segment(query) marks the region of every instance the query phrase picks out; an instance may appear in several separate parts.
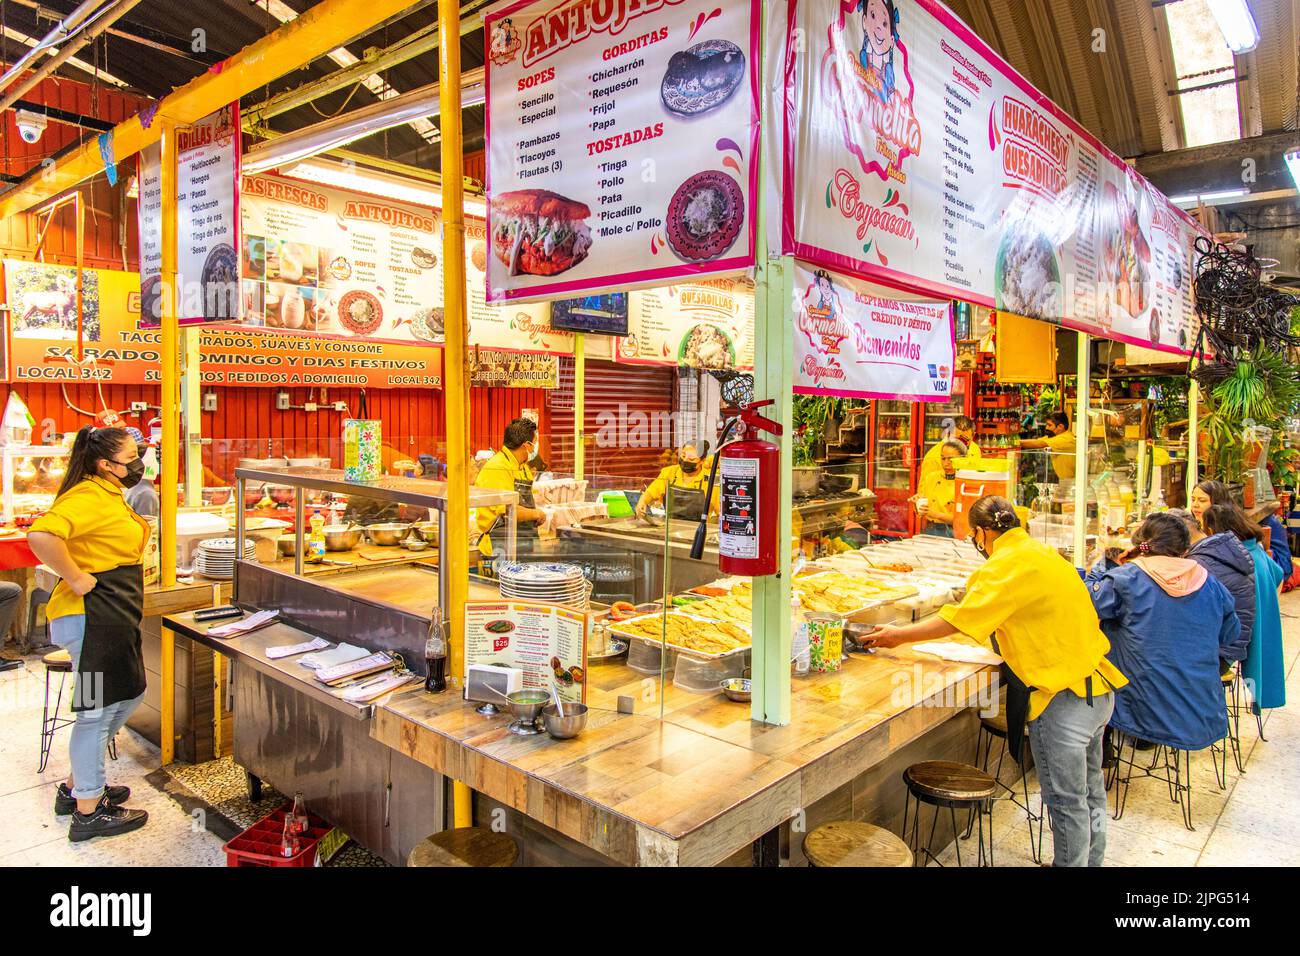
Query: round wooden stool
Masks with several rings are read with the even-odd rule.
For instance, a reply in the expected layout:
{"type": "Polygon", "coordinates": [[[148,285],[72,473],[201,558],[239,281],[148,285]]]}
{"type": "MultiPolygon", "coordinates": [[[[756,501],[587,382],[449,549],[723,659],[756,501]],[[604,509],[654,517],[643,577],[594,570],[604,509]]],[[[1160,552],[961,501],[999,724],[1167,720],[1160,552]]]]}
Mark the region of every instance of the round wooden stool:
{"type": "Polygon", "coordinates": [[[1010,752],[1008,722],[1005,712],[992,717],[981,717],[977,740],[976,763],[980,770],[988,773],[994,740],[1000,740],[999,756],[991,775],[1001,789],[1005,790],[1010,799],[1025,811],[1029,833],[1031,857],[1035,863],[1041,863],[1041,851],[1043,823],[1043,813],[1034,811],[1030,804],[1025,757],[1029,744],[1027,727],[1022,737],[1019,752],[1010,755],[1020,770],[1021,792],[1018,796],[1014,789],[1002,783],[1001,774],[1003,760],[1010,752]]]}
{"type": "MultiPolygon", "coordinates": [[[[54,736],[58,730],[75,722],[75,718],[63,717],[59,716],[66,680],[72,672],[72,658],[66,649],[58,649],[43,655],[42,662],[45,668],[45,684],[44,707],[41,729],[40,752],[38,773],[43,773],[48,764],[54,736]],[[54,705],[51,709],[49,698],[51,674],[58,674],[59,678],[54,705]]],[[[115,738],[108,741],[108,753],[112,759],[117,760],[115,738]]]]}
{"type": "Polygon", "coordinates": [[[818,827],[806,836],[803,843],[803,852],[813,867],[909,867],[913,865],[913,854],[904,841],[889,830],[864,822],[834,821],[818,827]]]}
{"type": "Polygon", "coordinates": [[[939,861],[931,850],[941,808],[949,808],[958,866],[961,866],[960,840],[964,838],[957,824],[956,810],[968,810],[973,817],[967,824],[965,836],[969,836],[977,820],[979,825],[978,864],[992,866],[992,802],[997,792],[997,782],[990,775],[971,765],[949,761],[927,761],[907,767],[902,777],[907,788],[903,833],[908,834],[907,820],[912,815],[912,828],[909,842],[915,859],[926,858],[924,865],[930,860],[939,861]],[[924,848],[919,843],[919,822],[922,803],[936,807],[929,838],[924,848]],[[986,815],[988,819],[988,846],[986,852],[984,831],[986,815]],[[918,801],[914,815],[909,813],[912,799],[918,801]]]}
{"type": "Polygon", "coordinates": [[[415,847],[408,856],[407,865],[411,867],[509,867],[514,865],[518,856],[518,847],[511,836],[479,827],[446,830],[433,834],[415,847]]]}

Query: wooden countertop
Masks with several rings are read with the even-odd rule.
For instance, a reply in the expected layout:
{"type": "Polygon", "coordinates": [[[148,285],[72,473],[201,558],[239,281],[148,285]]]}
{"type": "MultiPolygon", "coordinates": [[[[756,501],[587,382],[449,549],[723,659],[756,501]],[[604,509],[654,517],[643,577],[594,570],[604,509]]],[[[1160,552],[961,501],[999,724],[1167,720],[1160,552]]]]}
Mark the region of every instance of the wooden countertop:
{"type": "Polygon", "coordinates": [[[421,688],[401,691],[375,707],[372,737],[625,865],[707,865],[720,862],[914,739],[977,702],[980,665],[948,663],[904,648],[854,656],[839,673],[794,679],[791,724],[777,727],[752,722],[748,705],[731,702],[719,694],[691,694],[669,686],[661,723],[657,704],[643,699],[647,687],[657,696],[657,683],[621,664],[589,667],[589,720],[583,735],[573,741],[554,741],[548,736],[522,737],[508,733],[509,716],[482,717],[455,695],[428,695],[421,688]],[[638,713],[619,715],[614,706],[619,694],[634,696],[638,713]]]}

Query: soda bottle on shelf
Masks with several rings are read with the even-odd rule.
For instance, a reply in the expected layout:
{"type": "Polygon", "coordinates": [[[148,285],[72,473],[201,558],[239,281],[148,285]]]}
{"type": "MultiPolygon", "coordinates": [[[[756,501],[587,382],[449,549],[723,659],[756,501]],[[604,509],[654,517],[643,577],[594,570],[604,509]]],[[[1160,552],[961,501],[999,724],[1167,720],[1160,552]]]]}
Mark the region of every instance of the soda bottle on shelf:
{"type": "Polygon", "coordinates": [[[441,623],[436,614],[429,628],[425,651],[427,674],[425,684],[425,690],[436,694],[445,691],[447,686],[446,677],[447,663],[446,642],[443,636],[441,623]]]}
{"type": "Polygon", "coordinates": [[[301,843],[298,834],[294,831],[291,815],[286,815],[283,828],[280,852],[283,857],[288,858],[295,856],[300,851],[301,843]]]}
{"type": "Polygon", "coordinates": [[[307,834],[310,826],[304,799],[302,793],[299,791],[295,793],[293,804],[288,819],[291,823],[292,832],[296,834],[307,834]]]}

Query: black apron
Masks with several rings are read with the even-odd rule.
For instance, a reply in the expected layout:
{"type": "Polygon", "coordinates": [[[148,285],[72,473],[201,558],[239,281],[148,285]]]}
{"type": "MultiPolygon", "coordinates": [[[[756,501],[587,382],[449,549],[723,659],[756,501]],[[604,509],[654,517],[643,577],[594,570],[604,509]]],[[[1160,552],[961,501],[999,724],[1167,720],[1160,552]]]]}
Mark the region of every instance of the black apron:
{"type": "MultiPolygon", "coordinates": [[[[536,545],[540,539],[537,524],[530,521],[526,522],[521,521],[516,524],[516,534],[517,550],[522,553],[534,551],[536,545]]],[[[519,497],[519,505],[528,508],[536,508],[533,492],[533,480],[521,480],[515,480],[515,490],[519,497]]],[[[502,520],[506,517],[503,513],[502,520]]]]}
{"type": "Polygon", "coordinates": [[[86,626],[79,659],[73,706],[73,712],[88,711],[134,699],[144,693],[146,682],[140,631],[143,603],[143,566],[136,564],[94,574],[97,584],[84,598],[86,626]]]}

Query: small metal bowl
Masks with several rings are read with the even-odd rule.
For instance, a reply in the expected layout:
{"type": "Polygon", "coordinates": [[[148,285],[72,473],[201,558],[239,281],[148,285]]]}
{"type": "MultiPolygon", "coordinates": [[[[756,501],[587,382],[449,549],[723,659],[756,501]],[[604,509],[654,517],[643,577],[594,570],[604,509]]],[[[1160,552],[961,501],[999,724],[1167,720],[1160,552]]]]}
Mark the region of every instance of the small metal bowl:
{"type": "Polygon", "coordinates": [[[585,727],[589,708],[585,704],[565,702],[564,707],[564,716],[561,717],[554,703],[548,703],[541,711],[546,731],[555,739],[565,740],[577,737],[585,727]]]}
{"type": "Polygon", "coordinates": [[[276,539],[277,548],[280,555],[287,557],[293,557],[295,553],[295,543],[296,539],[294,534],[286,534],[276,539]]]}
{"type": "Polygon", "coordinates": [[[750,702],[752,698],[751,679],[747,678],[729,678],[720,682],[720,688],[728,699],[738,702],[750,702]]]}
{"type": "Polygon", "coordinates": [[[267,490],[273,502],[280,504],[290,504],[294,502],[296,493],[296,489],[292,486],[282,485],[268,485],[267,490]]]}
{"type": "Polygon", "coordinates": [[[360,540],[363,532],[363,528],[344,525],[326,525],[322,529],[325,538],[327,551],[336,552],[349,551],[356,547],[360,540]]]}
{"type": "Polygon", "coordinates": [[[430,521],[415,524],[411,528],[412,533],[421,540],[430,543],[436,543],[438,539],[438,523],[435,521],[430,521]]]}
{"type": "Polygon", "coordinates": [[[399,546],[408,532],[409,524],[391,522],[368,525],[365,529],[366,534],[372,544],[379,546],[399,546]]]}
{"type": "Polygon", "coordinates": [[[233,488],[226,486],[224,487],[209,487],[203,488],[201,494],[204,503],[211,506],[221,506],[226,504],[230,499],[233,493],[233,488]]]}
{"type": "Polygon", "coordinates": [[[403,541],[402,546],[406,549],[412,552],[422,552],[429,549],[429,545],[426,541],[416,538],[408,538],[403,541]]]}
{"type": "Polygon", "coordinates": [[[508,695],[508,708],[512,716],[526,723],[533,723],[546,706],[550,703],[550,694],[543,690],[520,690],[508,695]]]}

